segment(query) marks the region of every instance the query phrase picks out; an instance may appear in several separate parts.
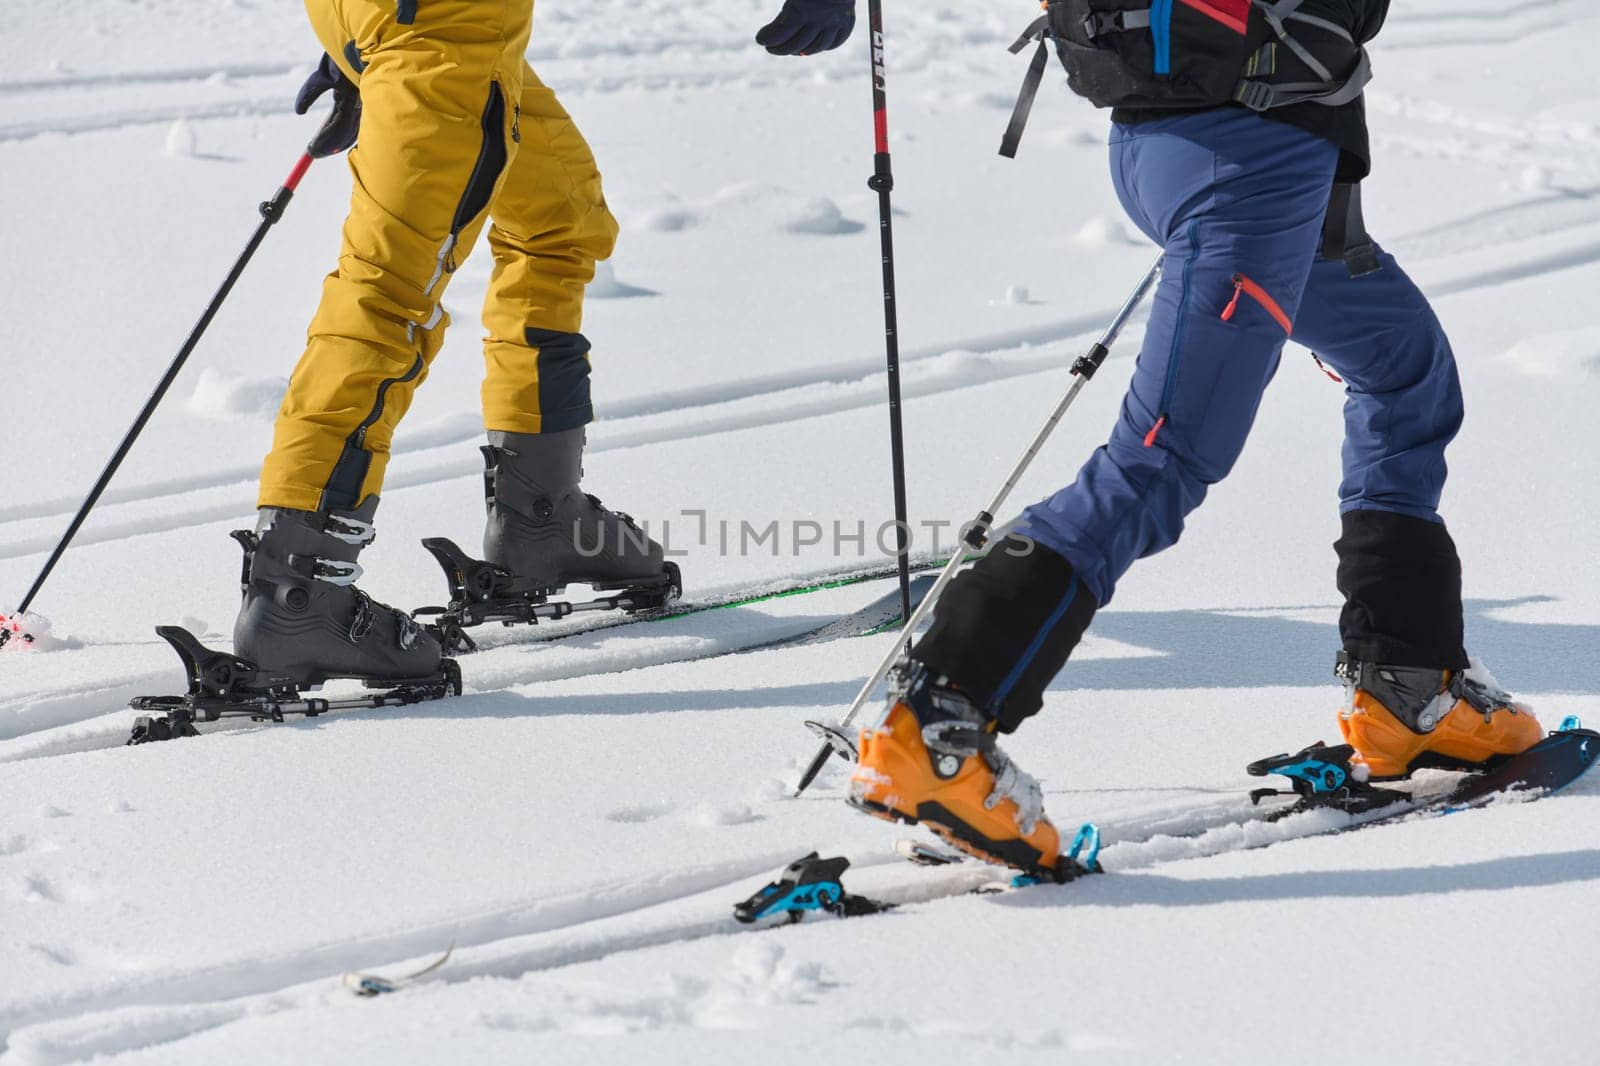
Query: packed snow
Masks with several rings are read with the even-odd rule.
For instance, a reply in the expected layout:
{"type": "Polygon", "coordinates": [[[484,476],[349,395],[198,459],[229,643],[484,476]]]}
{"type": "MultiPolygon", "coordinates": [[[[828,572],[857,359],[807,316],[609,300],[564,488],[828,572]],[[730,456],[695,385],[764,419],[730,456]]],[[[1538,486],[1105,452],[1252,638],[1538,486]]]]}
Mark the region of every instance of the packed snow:
{"type": "MultiPolygon", "coordinates": [[[[1057,824],[1101,823],[1107,877],[998,895],[948,894],[986,875],[968,866],[918,871],[895,857],[898,830],[847,809],[839,761],[798,801],[791,791],[817,743],[801,722],[837,717],[886,648],[884,636],[758,648],[878,600],[888,581],[548,641],[505,629],[462,663],[468,694],[447,702],[216,731],[197,739],[125,748],[131,696],[181,690],[179,664],[151,627],[179,622],[225,645],[237,600],[238,550],[226,531],[249,525],[273,411],[336,250],[350,181],[341,161],[317,163],[26,621],[39,640],[0,653],[0,1063],[829,1062],[971,1063],[1019,1053],[1119,1063],[1593,1063],[1592,1015],[1600,1001],[1600,778],[1542,800],[1255,848],[1288,829],[1237,823],[1252,759],[1333,735],[1340,390],[1291,344],[1243,459],[1171,551],[1137,566],[1009,752],[1038,779],[1057,824]],[[853,857],[846,883],[908,901],[889,915],[752,932],[731,923],[731,906],[811,849],[853,857]],[[455,945],[451,961],[416,988],[365,1001],[342,988],[343,972],[407,973],[455,945]]],[[[596,401],[585,485],[668,540],[694,601],[883,561],[891,510],[866,31],[828,55],[780,61],[752,43],[771,0],[540,0],[529,57],[590,138],[625,233],[588,306],[596,401]]],[[[1443,506],[1464,558],[1468,646],[1552,727],[1567,713],[1600,722],[1600,456],[1591,426],[1600,394],[1600,115],[1590,74],[1600,15],[1580,0],[1397,3],[1374,51],[1368,225],[1432,296],[1457,349],[1468,408],[1443,506]]],[[[15,606],[316,126],[290,107],[319,50],[295,0],[19,0],[0,34],[0,273],[8,341],[0,367],[0,612],[15,606]]],[[[935,557],[992,491],[1155,251],[1123,221],[1104,166],[1106,120],[1050,75],[1016,162],[994,154],[1025,62],[1005,51],[1035,5],[885,3],[910,499],[918,559],[935,557]]],[[[444,301],[457,323],[398,436],[365,586],[406,607],[442,602],[445,583],[419,537],[480,538],[477,308],[490,266],[482,252],[460,268],[444,301]]],[[[1131,328],[1019,488],[1017,507],[1066,481],[1111,425],[1140,335],[1131,328]]]]}

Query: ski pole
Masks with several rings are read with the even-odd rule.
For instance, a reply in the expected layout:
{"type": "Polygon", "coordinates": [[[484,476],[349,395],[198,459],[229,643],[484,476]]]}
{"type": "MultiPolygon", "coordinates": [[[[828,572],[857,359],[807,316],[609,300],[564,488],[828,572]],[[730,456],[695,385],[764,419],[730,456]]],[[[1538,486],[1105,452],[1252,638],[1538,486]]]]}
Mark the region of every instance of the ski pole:
{"type": "MultiPolygon", "coordinates": [[[[1101,338],[1071,366],[1072,384],[1022,454],[991,501],[965,528],[962,535],[963,547],[976,553],[985,547],[996,515],[1080,392],[1103,363],[1124,326],[1160,276],[1162,259],[1158,257],[1117,313],[1101,338]]],[[[845,731],[906,649],[912,634],[930,612],[965,560],[965,552],[957,550],[949,560],[891,648],[858,693],[837,727],[809,721],[807,725],[824,738],[824,743],[801,778],[794,795],[799,796],[812,783],[833,753],[852,760],[855,756],[854,744],[845,731]]]]}
{"type": "Polygon", "coordinates": [[[875,140],[874,171],[867,184],[878,195],[883,284],[887,375],[898,574],[901,597],[901,617],[908,622],[904,630],[909,640],[909,621],[911,614],[909,559],[909,533],[902,423],[892,224],[891,194],[894,184],[887,133],[886,88],[882,0],[869,0],[869,11],[875,140]]]}
{"type": "Polygon", "coordinates": [[[15,635],[20,633],[21,617],[28,609],[159,405],[269,230],[282,216],[299,184],[314,160],[341,151],[339,124],[353,121],[336,107],[273,196],[260,204],[258,209],[262,220],[118,447],[7,625],[5,615],[0,615],[0,649],[15,635]]]}

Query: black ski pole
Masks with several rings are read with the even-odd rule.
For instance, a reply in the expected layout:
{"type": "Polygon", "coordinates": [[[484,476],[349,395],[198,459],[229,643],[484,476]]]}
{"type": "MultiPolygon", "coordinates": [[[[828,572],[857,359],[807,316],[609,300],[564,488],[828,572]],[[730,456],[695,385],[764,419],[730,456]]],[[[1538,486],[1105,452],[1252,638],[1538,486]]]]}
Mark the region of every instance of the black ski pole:
{"type": "Polygon", "coordinates": [[[259,205],[261,221],[249,241],[120,444],[10,620],[0,614],[0,649],[15,635],[26,641],[32,639],[21,632],[21,617],[28,609],[159,405],[269,230],[282,216],[295,191],[314,159],[333,153],[318,150],[338,116],[336,112],[296,163],[286,179],[273,196],[259,205]]]}
{"type": "Polygon", "coordinates": [[[1158,257],[1122,306],[1100,339],[1071,367],[1072,383],[1027,447],[989,504],[963,529],[962,547],[955,552],[908,621],[904,630],[857,695],[837,727],[809,721],[805,724],[825,740],[799,781],[795,795],[800,795],[814,780],[834,753],[851,760],[856,757],[854,744],[845,730],[904,653],[912,632],[932,610],[946,586],[963,564],[967,551],[978,552],[984,548],[996,514],[1082,390],[1103,363],[1120,332],[1158,280],[1163,260],[1158,257]]]}
{"type": "Polygon", "coordinates": [[[912,613],[910,593],[908,512],[907,508],[896,308],[891,193],[894,185],[888,141],[882,0],[869,0],[869,11],[875,138],[874,172],[867,185],[878,194],[884,299],[886,354],[897,558],[903,622],[909,622],[912,613]]]}

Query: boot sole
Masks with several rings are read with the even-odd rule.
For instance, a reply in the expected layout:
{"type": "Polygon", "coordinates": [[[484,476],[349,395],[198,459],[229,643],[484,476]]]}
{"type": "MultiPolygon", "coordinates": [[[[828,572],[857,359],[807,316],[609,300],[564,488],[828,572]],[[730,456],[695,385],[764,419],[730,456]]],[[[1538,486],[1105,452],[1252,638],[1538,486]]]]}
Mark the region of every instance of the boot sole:
{"type": "Polygon", "coordinates": [[[1019,870],[1026,873],[1055,877],[1055,870],[1042,864],[1038,850],[1018,841],[1009,855],[997,848],[994,842],[956,819],[950,818],[948,822],[939,820],[938,815],[948,813],[941,804],[923,804],[916,815],[873,801],[851,797],[846,802],[853,807],[880,820],[914,826],[921,823],[952,847],[985,863],[1019,870]]]}

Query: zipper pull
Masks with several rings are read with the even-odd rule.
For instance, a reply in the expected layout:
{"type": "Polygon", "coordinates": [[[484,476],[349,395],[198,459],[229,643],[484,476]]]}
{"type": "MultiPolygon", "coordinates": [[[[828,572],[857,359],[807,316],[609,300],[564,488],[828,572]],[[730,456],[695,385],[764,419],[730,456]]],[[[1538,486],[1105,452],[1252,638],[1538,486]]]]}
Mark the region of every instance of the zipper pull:
{"type": "Polygon", "coordinates": [[[1149,448],[1154,446],[1158,434],[1161,429],[1167,423],[1167,415],[1163,414],[1158,417],[1156,422],[1144,438],[1143,443],[1144,447],[1149,448]]]}
{"type": "Polygon", "coordinates": [[[1235,313],[1241,296],[1244,290],[1244,279],[1242,275],[1235,273],[1232,278],[1235,287],[1232,298],[1222,312],[1220,317],[1224,321],[1229,321],[1235,313]]]}

